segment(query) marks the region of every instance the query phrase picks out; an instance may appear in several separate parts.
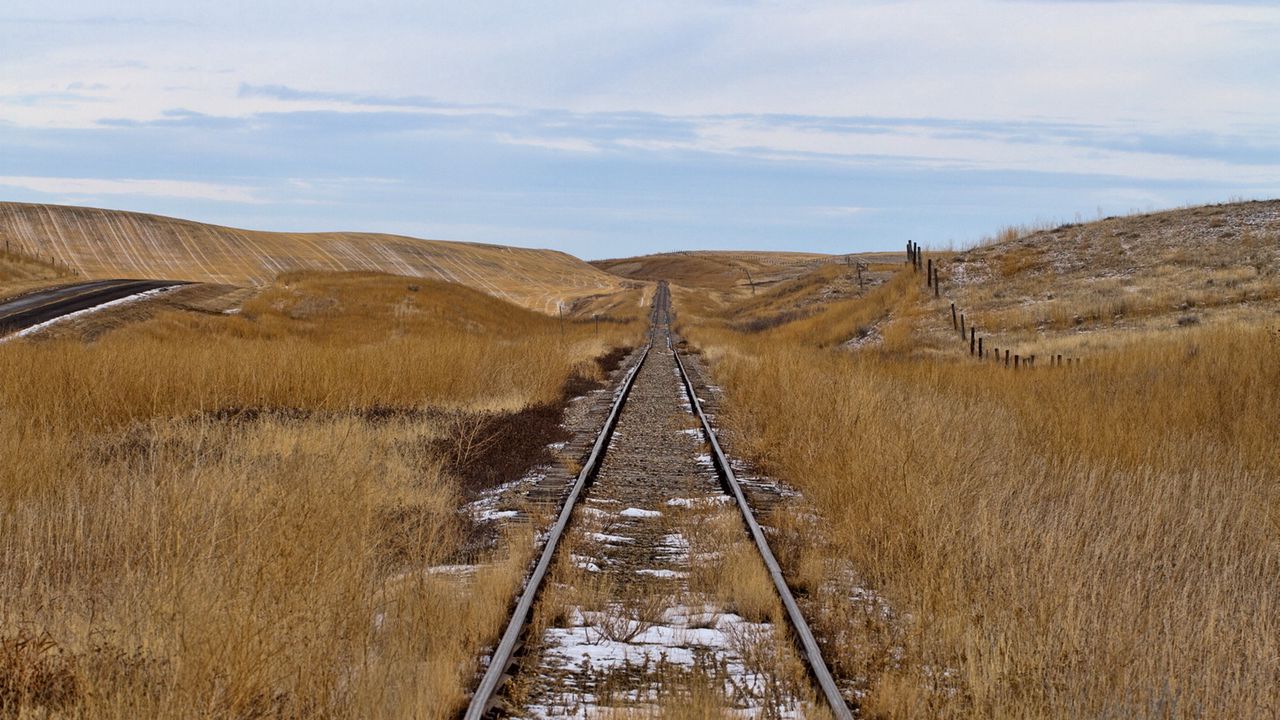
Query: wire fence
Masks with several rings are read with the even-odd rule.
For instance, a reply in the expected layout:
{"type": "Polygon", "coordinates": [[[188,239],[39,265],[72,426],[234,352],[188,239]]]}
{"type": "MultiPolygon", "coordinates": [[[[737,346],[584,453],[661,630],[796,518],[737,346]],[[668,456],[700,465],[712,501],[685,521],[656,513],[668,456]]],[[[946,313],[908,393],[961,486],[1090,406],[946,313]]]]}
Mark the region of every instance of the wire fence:
{"type": "MultiPolygon", "coordinates": [[[[1016,370],[1040,367],[1069,367],[1081,365],[1085,359],[1056,353],[1015,353],[1009,348],[1001,348],[992,344],[993,336],[981,335],[979,326],[953,301],[949,301],[949,306],[952,326],[962,343],[967,343],[969,355],[977,360],[1016,370]],[[1047,363],[1036,364],[1040,358],[1047,359],[1047,363]]],[[[915,273],[924,272],[926,285],[935,299],[942,299],[941,283],[939,272],[942,266],[941,260],[925,257],[923,250],[917,243],[908,240],[906,248],[907,257],[906,262],[915,273]]]]}

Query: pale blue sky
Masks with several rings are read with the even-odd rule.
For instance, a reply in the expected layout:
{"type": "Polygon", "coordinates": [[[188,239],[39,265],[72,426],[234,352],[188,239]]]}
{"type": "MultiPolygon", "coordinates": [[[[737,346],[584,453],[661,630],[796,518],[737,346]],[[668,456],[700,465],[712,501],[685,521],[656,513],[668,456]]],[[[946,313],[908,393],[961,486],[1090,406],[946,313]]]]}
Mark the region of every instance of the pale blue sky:
{"type": "Polygon", "coordinates": [[[1280,196],[1280,3],[937,0],[854,2],[450,2],[174,2],[170,0],[6,0],[0,17],[0,199],[106,206],[264,229],[390,231],[428,237],[553,247],[591,258],[688,248],[806,249],[832,252],[969,242],[1004,225],[1074,219],[1193,203],[1280,196]]]}

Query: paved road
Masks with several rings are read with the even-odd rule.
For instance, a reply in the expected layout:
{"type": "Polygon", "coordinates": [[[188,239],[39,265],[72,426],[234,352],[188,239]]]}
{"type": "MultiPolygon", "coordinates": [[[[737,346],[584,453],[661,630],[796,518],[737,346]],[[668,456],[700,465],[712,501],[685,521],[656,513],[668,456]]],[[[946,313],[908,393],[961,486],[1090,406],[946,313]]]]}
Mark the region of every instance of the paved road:
{"type": "Polygon", "coordinates": [[[151,290],[185,284],[181,282],[152,280],[103,280],[72,284],[26,294],[10,300],[0,301],[0,337],[68,314],[151,290]]]}

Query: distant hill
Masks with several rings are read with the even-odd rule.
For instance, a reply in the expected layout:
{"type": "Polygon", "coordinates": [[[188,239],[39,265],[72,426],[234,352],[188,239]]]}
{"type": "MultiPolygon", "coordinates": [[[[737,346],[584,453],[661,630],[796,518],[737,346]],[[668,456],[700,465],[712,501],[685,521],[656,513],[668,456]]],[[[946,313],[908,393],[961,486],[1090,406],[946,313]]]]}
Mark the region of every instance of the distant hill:
{"type": "Polygon", "coordinates": [[[590,264],[621,277],[647,281],[666,280],[690,289],[708,290],[728,294],[751,294],[753,284],[756,292],[770,288],[780,283],[795,279],[823,265],[844,262],[847,256],[791,252],[742,251],[687,251],[594,261],[590,264]]]}
{"type": "Polygon", "coordinates": [[[320,233],[281,233],[244,230],[146,214],[69,206],[0,203],[0,242],[9,241],[11,249],[73,270],[83,278],[125,277],[178,279],[237,285],[262,285],[283,272],[301,270],[340,271],[372,271],[457,282],[535,310],[554,313],[561,302],[570,307],[586,298],[614,292],[624,286],[624,281],[560,251],[422,239],[384,234],[348,232],[320,233]]]}

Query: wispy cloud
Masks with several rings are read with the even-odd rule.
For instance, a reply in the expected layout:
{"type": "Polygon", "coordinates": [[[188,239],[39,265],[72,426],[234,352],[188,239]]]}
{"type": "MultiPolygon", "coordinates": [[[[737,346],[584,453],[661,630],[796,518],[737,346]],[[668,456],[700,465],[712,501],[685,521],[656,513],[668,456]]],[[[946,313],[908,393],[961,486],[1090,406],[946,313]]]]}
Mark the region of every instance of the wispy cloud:
{"type": "Polygon", "coordinates": [[[841,218],[857,215],[873,211],[872,208],[853,206],[827,206],[811,208],[814,213],[821,216],[841,218]]]}
{"type": "Polygon", "coordinates": [[[85,196],[114,195],[204,200],[228,203],[266,203],[252,188],[204,182],[174,180],[64,177],[0,176],[0,186],[68,196],[85,196]]]}
{"type": "Polygon", "coordinates": [[[100,197],[114,205],[280,229],[372,228],[560,246],[587,255],[694,245],[793,245],[845,251],[852,242],[900,247],[900,240],[978,236],[997,224],[1280,192],[1280,94],[1275,93],[1275,68],[1280,65],[1280,6],[1269,2],[1006,0],[938,0],[751,2],[668,0],[629,4],[563,0],[488,9],[476,4],[388,0],[316,11],[304,3],[173,3],[166,0],[68,0],[50,5],[21,0],[0,14],[0,148],[5,196],[46,201],[100,197]]]}
{"type": "Polygon", "coordinates": [[[241,83],[237,91],[237,96],[241,98],[265,98],[293,102],[309,102],[338,103],[346,105],[379,108],[399,107],[425,109],[455,109],[459,106],[426,97],[398,97],[316,90],[305,90],[280,84],[260,85],[241,83]]]}

